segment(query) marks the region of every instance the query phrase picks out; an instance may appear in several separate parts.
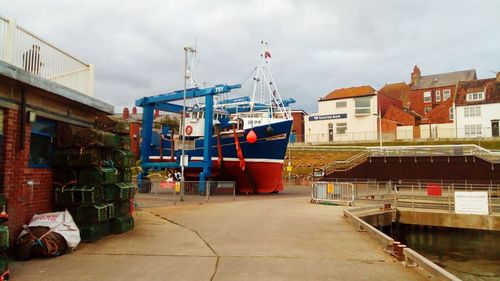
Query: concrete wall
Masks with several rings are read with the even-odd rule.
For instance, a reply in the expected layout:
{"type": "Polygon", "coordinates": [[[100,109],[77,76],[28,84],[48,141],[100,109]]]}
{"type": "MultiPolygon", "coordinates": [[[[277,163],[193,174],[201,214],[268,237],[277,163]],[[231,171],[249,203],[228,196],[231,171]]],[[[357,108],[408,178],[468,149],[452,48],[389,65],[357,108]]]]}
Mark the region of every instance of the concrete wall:
{"type": "Polygon", "coordinates": [[[414,136],[413,132],[414,128],[413,126],[401,126],[397,127],[396,135],[396,139],[401,140],[413,140],[414,136]]]}

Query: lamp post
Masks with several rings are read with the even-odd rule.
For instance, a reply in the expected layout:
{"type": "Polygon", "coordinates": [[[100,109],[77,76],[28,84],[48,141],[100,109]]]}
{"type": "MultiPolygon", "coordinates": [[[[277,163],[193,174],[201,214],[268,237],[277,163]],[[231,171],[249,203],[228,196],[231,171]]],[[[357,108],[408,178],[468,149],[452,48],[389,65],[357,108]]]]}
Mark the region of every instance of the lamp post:
{"type": "Polygon", "coordinates": [[[186,106],[186,102],[187,80],[190,76],[187,71],[188,57],[188,53],[194,53],[197,51],[193,47],[189,46],[185,46],[184,49],[185,53],[184,64],[184,77],[183,102],[183,106],[181,120],[181,126],[179,134],[182,138],[181,143],[181,157],[180,161],[181,169],[181,183],[180,200],[183,201],[184,199],[184,190],[185,192],[184,185],[185,179],[184,172],[186,164],[185,157],[185,128],[186,106]]]}
{"type": "Polygon", "coordinates": [[[381,124],[382,120],[381,115],[381,109],[379,105],[379,109],[377,114],[372,114],[375,115],[377,117],[378,121],[379,140],[379,146],[381,152],[382,150],[383,145],[382,136],[382,128],[381,124]]]}

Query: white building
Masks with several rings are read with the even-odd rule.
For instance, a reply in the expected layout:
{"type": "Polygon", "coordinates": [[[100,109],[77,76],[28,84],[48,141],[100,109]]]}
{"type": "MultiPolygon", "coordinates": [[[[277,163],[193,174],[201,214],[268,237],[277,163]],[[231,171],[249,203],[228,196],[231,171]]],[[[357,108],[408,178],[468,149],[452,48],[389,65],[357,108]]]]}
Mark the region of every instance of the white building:
{"type": "MultiPolygon", "coordinates": [[[[476,80],[477,81],[460,82],[457,89],[457,94],[455,102],[456,132],[458,138],[489,137],[499,137],[500,103],[500,74],[497,74],[497,78],[476,80]]],[[[450,109],[451,113],[454,111],[450,109]]]]}
{"type": "Polygon", "coordinates": [[[337,89],[318,101],[318,112],[309,115],[305,120],[305,142],[363,141],[367,140],[372,141],[378,139],[378,129],[377,110],[378,106],[376,90],[369,86],[356,87],[337,89]]]}

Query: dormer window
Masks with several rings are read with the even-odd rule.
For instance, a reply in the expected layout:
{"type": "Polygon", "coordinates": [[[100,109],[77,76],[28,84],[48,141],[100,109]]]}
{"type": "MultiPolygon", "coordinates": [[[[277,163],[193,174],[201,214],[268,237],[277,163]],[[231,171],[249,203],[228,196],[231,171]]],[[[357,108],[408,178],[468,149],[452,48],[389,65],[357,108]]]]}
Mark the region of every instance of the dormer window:
{"type": "Polygon", "coordinates": [[[484,92],[476,92],[472,93],[468,93],[466,96],[466,100],[467,102],[478,101],[484,100],[484,92]]]}

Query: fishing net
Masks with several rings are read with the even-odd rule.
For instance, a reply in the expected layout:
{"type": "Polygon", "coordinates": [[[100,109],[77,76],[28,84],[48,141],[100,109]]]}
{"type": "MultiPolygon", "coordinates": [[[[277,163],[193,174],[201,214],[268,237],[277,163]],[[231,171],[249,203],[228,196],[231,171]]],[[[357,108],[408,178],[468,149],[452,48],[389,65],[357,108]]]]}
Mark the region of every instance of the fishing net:
{"type": "Polygon", "coordinates": [[[28,260],[34,257],[43,257],[58,256],[64,254],[68,249],[68,244],[61,234],[51,231],[49,227],[36,226],[34,227],[25,227],[26,233],[18,238],[15,248],[15,255],[17,260],[28,260]]]}

